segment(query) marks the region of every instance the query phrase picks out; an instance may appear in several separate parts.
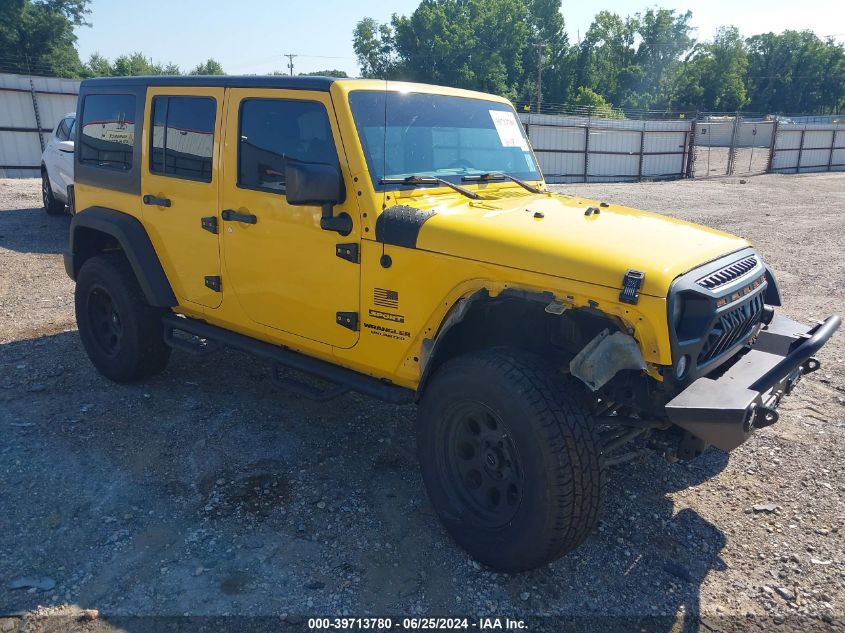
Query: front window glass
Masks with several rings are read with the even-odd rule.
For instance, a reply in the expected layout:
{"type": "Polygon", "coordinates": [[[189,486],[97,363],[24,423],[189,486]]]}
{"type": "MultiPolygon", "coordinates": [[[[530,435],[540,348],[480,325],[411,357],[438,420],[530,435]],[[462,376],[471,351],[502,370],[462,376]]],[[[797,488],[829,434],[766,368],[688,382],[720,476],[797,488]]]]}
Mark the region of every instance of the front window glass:
{"type": "Polygon", "coordinates": [[[383,178],[403,178],[413,175],[432,175],[458,184],[465,175],[503,172],[524,180],[540,180],[540,173],[529,147],[523,128],[511,106],[503,103],[463,97],[388,91],[353,91],[349,98],[357,129],[374,185],[378,189],[386,188],[378,182],[383,178]]]}
{"type": "Polygon", "coordinates": [[[98,167],[122,170],[131,170],[133,160],[135,109],[135,95],[87,95],[84,100],[82,115],[79,155],[80,162],[98,167]]]}
{"type": "Polygon", "coordinates": [[[285,193],[285,160],[290,159],[304,162],[338,164],[338,160],[325,107],[318,102],[280,99],[247,99],[242,102],[240,110],[240,129],[238,163],[238,185],[242,187],[285,193]]]}

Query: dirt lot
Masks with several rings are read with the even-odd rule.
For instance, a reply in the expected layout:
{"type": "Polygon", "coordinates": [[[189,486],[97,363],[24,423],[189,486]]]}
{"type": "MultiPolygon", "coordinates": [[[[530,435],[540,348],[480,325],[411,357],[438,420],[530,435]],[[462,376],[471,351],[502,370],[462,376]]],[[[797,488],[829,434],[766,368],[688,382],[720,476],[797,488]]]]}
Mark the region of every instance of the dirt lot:
{"type": "MultiPolygon", "coordinates": [[[[0,615],[26,614],[24,621],[0,619],[0,631],[70,626],[81,607],[101,610],[99,624],[72,627],[142,631],[119,617],[140,615],[431,614],[568,615],[591,623],[598,614],[650,617],[649,628],[718,630],[750,621],[811,623],[839,627],[845,610],[845,375],[845,337],[841,332],[822,352],[823,369],[806,379],[783,406],[780,424],[759,432],[729,458],[712,449],[694,463],[669,465],[656,456],[612,470],[605,520],[580,550],[540,571],[509,577],[475,565],[444,533],[425,497],[410,430],[416,411],[350,394],[326,405],[300,399],[275,388],[266,368],[243,355],[225,350],[203,364],[176,351],[166,372],[143,385],[117,386],[98,376],[82,351],[73,319],[73,286],[60,261],[70,220],[43,214],[37,181],[0,181],[0,505],[0,615]]],[[[777,273],[790,317],[809,320],[845,310],[845,174],[828,174],[627,185],[569,185],[567,192],[668,213],[750,237],[777,273]]]]}

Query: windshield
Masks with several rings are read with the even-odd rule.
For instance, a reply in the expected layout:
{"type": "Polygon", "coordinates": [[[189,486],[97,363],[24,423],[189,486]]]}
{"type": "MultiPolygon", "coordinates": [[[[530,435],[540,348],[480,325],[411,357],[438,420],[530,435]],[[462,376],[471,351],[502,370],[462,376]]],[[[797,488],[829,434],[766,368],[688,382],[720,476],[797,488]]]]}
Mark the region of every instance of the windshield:
{"type": "Polygon", "coordinates": [[[465,175],[503,172],[523,180],[541,180],[541,175],[530,149],[523,128],[511,106],[507,104],[471,98],[418,93],[361,90],[350,93],[349,100],[374,187],[378,190],[397,187],[395,183],[380,183],[384,179],[402,179],[411,176],[434,176],[458,184],[465,175]]]}

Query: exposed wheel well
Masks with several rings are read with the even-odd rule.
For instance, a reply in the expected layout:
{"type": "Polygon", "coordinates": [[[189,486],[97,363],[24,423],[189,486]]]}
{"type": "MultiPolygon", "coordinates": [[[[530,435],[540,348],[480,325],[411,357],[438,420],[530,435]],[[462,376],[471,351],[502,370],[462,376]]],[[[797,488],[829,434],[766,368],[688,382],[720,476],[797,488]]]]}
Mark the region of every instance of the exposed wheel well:
{"type": "Polygon", "coordinates": [[[85,208],[73,216],[71,223],[70,247],[65,259],[65,266],[69,275],[75,279],[83,263],[91,257],[101,253],[116,251],[123,251],[139,283],[149,305],[159,307],[171,307],[177,305],[177,300],[159,260],[154,247],[142,223],[133,215],[112,209],[94,206],[85,208]]]}
{"type": "Polygon", "coordinates": [[[567,310],[560,314],[548,313],[545,308],[554,301],[552,296],[544,293],[504,292],[496,297],[490,297],[485,290],[463,300],[465,304],[457,305],[445,320],[436,337],[424,343],[422,377],[420,387],[421,393],[428,378],[447,360],[469,352],[503,346],[527,351],[545,358],[558,367],[566,363],[603,329],[613,332],[620,329],[620,323],[595,309],[585,308],[567,310]]]}
{"type": "Polygon", "coordinates": [[[121,245],[114,236],[99,230],[88,227],[81,226],[76,228],[74,236],[74,260],[75,274],[77,274],[85,262],[92,257],[105,253],[122,251],[121,245]]]}

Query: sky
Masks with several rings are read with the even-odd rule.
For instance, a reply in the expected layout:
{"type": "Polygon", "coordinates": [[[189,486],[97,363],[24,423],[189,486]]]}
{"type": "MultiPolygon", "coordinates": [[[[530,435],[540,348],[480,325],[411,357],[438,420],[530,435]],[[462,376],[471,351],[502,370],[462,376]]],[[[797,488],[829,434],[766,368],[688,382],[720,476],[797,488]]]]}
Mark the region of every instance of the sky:
{"type": "MultiPolygon", "coordinates": [[[[337,68],[354,77],[359,72],[352,47],[352,30],[363,16],[386,22],[393,13],[411,14],[420,0],[352,2],[348,0],[313,0],[309,3],[286,0],[145,0],[141,10],[136,0],[93,0],[88,20],[93,26],[77,28],[79,56],[85,62],[91,53],[98,52],[111,60],[120,55],[139,51],[156,62],[175,62],[186,72],[210,57],[218,60],[228,74],[261,74],[287,70],[287,53],[296,54],[294,69],[296,73],[337,68]]],[[[692,24],[699,40],[708,40],[719,26],[736,25],[744,36],[773,31],[810,29],[821,36],[833,35],[839,41],[845,41],[845,3],[841,0],[690,0],[686,1],[664,0],[658,6],[693,11],[692,24]]],[[[646,1],[606,0],[591,2],[564,0],[563,12],[571,43],[584,35],[597,11],[604,10],[629,15],[657,5],[646,1]]]]}

